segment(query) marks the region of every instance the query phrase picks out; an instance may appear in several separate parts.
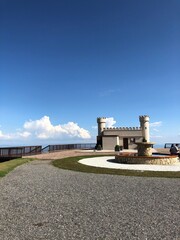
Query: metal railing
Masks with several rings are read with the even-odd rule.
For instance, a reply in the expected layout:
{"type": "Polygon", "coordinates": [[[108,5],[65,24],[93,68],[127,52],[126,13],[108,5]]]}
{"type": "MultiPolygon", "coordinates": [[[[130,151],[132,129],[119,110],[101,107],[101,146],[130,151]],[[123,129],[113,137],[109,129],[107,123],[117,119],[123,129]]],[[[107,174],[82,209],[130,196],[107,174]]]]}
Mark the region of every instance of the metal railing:
{"type": "Polygon", "coordinates": [[[10,147],[4,147],[0,148],[0,159],[8,159],[17,158],[28,155],[32,155],[39,154],[47,152],[60,151],[66,150],[81,149],[94,149],[96,144],[94,143],[85,143],[83,144],[63,144],[49,145],[43,148],[40,145],[36,146],[28,146],[10,147]]]}
{"type": "Polygon", "coordinates": [[[49,145],[42,149],[42,152],[49,152],[58,151],[67,150],[80,149],[84,150],[82,149],[94,149],[96,144],[94,143],[86,143],[82,144],[63,144],[49,145]]]}
{"type": "Polygon", "coordinates": [[[178,144],[178,147],[180,147],[180,143],[165,143],[164,148],[171,148],[172,145],[175,144],[173,145],[178,144]]]}
{"type": "Polygon", "coordinates": [[[42,146],[23,146],[21,147],[6,147],[0,148],[0,157],[11,157],[9,158],[16,157],[21,157],[27,155],[32,155],[41,153],[42,149],[42,146]]]}

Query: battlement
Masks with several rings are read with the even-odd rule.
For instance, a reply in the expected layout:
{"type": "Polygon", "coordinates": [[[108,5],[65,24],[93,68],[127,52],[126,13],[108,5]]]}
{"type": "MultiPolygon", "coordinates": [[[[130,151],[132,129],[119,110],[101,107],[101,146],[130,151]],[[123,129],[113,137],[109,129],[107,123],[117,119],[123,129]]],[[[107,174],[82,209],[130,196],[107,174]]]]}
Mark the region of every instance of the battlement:
{"type": "Polygon", "coordinates": [[[108,128],[103,128],[103,130],[122,130],[120,131],[126,130],[130,131],[141,130],[141,127],[106,127],[108,128]]]}
{"type": "Polygon", "coordinates": [[[140,115],[139,118],[141,118],[148,117],[149,119],[149,115],[140,115]]]}
{"type": "Polygon", "coordinates": [[[97,123],[105,123],[106,121],[106,117],[98,117],[97,119],[97,123]]]}
{"type": "Polygon", "coordinates": [[[106,119],[106,117],[97,117],[97,120],[104,119],[106,119]]]}
{"type": "Polygon", "coordinates": [[[143,115],[139,116],[139,118],[140,122],[149,121],[149,116],[147,115],[143,115]]]}

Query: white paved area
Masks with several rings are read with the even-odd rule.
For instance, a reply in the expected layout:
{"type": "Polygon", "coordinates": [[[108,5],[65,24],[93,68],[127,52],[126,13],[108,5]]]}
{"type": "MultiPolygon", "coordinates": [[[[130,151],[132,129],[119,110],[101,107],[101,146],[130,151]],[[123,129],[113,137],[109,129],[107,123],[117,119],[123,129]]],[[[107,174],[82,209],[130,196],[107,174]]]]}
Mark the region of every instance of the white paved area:
{"type": "Polygon", "coordinates": [[[102,157],[86,158],[79,161],[82,165],[83,164],[96,167],[106,168],[123,169],[132,170],[151,171],[180,171],[180,163],[178,163],[175,165],[155,165],[137,164],[123,164],[111,162],[111,160],[115,159],[115,157],[111,156],[104,156],[106,157],[102,157]]]}

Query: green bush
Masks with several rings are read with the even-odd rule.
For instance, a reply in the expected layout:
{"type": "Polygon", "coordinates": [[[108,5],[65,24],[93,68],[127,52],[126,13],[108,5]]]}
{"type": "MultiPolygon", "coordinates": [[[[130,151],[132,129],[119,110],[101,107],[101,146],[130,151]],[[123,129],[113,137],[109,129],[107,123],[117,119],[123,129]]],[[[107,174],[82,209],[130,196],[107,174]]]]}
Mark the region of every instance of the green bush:
{"type": "Polygon", "coordinates": [[[118,151],[122,150],[122,146],[118,145],[116,145],[114,149],[116,150],[114,151],[118,151]]]}
{"type": "Polygon", "coordinates": [[[98,145],[97,148],[97,150],[102,150],[102,146],[100,145],[98,145]]]}

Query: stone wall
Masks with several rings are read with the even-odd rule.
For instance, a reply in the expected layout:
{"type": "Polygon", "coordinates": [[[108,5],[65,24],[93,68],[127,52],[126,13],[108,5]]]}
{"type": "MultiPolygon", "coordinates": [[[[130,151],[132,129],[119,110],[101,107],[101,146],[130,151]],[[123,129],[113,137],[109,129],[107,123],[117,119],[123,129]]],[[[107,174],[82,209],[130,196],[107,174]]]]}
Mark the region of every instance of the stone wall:
{"type": "Polygon", "coordinates": [[[119,163],[134,164],[147,164],[164,165],[170,165],[174,164],[179,163],[178,157],[174,156],[149,156],[145,157],[137,156],[126,156],[116,155],[115,157],[115,161],[119,163]]]}
{"type": "Polygon", "coordinates": [[[109,128],[107,129],[108,128],[104,129],[103,134],[104,135],[117,135],[123,138],[124,137],[141,137],[142,139],[142,132],[140,128],[136,129],[138,130],[127,128],[128,129],[113,128],[109,128]]]}

